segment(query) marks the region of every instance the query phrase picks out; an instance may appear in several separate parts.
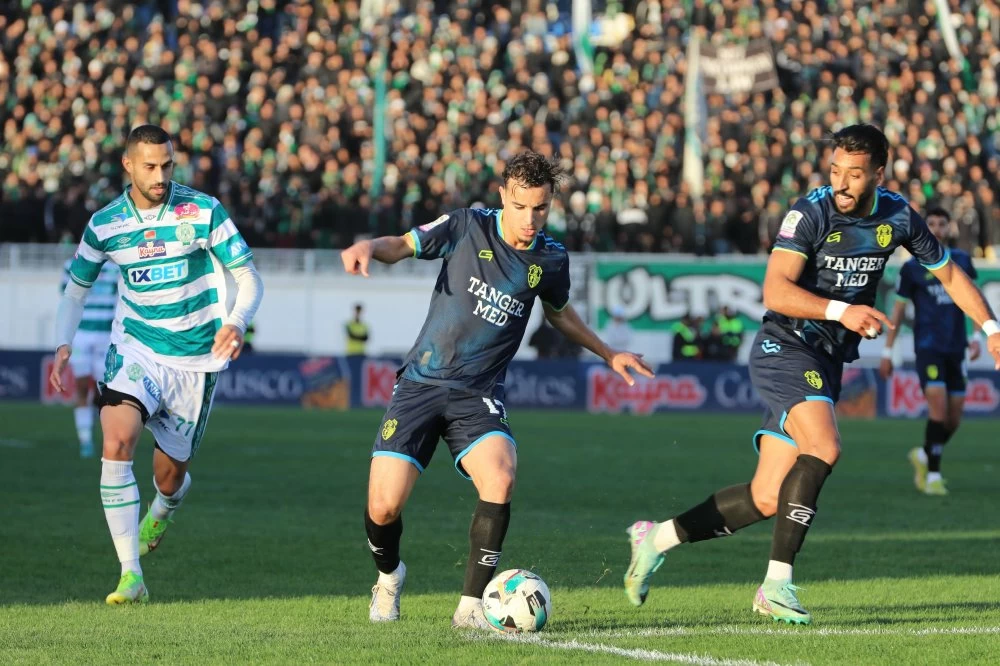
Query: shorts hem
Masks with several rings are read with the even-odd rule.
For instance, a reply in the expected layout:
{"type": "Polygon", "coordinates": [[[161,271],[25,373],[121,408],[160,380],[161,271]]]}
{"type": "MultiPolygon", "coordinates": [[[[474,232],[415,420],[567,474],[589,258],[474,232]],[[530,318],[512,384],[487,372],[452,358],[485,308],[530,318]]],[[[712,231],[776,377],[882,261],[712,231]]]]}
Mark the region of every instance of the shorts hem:
{"type": "Polygon", "coordinates": [[[494,436],[500,436],[508,440],[515,449],[517,448],[516,442],[512,436],[504,431],[496,430],[485,433],[476,439],[466,447],[455,457],[454,462],[455,468],[458,474],[467,480],[471,480],[471,476],[465,473],[460,466],[460,461],[476,446],[489,437],[494,436]]]}
{"type": "Polygon", "coordinates": [[[760,429],[753,434],[752,441],[753,447],[758,456],[760,452],[759,447],[759,437],[763,435],[768,435],[777,438],[793,447],[797,449],[797,446],[793,439],[784,434],[773,431],[772,430],[760,429]]]}
{"type": "Polygon", "coordinates": [[[425,467],[419,463],[419,461],[411,456],[393,451],[376,451],[372,453],[372,458],[379,457],[391,457],[404,460],[412,464],[417,468],[418,472],[423,473],[425,469],[425,467]]]}
{"type": "Polygon", "coordinates": [[[950,396],[957,397],[963,397],[967,394],[965,390],[952,390],[948,392],[949,397],[950,396]]]}

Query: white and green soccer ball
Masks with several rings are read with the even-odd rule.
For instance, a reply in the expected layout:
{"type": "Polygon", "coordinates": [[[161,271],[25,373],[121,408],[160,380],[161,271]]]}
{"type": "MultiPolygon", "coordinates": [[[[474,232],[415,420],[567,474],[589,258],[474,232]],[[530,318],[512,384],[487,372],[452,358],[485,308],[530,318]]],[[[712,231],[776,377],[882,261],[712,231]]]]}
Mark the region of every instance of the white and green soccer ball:
{"type": "Polygon", "coordinates": [[[488,584],[482,598],[485,617],[495,630],[503,633],[532,632],[542,630],[551,615],[551,595],[545,582],[538,575],[523,569],[510,569],[499,574],[488,584]]]}

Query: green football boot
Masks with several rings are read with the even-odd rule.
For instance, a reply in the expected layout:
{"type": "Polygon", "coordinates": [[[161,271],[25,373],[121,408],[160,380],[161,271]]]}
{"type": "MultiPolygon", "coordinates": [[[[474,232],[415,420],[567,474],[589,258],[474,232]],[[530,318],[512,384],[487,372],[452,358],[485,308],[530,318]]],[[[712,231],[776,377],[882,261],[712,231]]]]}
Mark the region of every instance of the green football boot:
{"type": "Polygon", "coordinates": [[[649,577],[663,564],[664,556],[653,545],[654,537],[659,526],[657,523],[649,521],[638,521],[626,530],[631,548],[631,559],[627,570],[624,576],[625,593],[631,603],[636,606],[641,606],[647,597],[649,589],[649,577]]]}
{"type": "Polygon", "coordinates": [[[142,575],[130,571],[122,574],[117,589],[106,597],[106,603],[109,605],[115,605],[135,603],[146,603],[149,599],[149,593],[144,583],[142,575]]]}
{"type": "Polygon", "coordinates": [[[908,452],[908,458],[914,469],[914,484],[918,491],[922,492],[926,492],[926,480],[928,469],[926,460],[924,456],[924,452],[922,447],[915,447],[908,452]]]}
{"type": "Polygon", "coordinates": [[[811,624],[811,614],[804,609],[796,596],[796,592],[802,589],[789,582],[785,583],[777,581],[766,580],[758,589],[752,607],[753,611],[770,617],[777,621],[781,621],[791,624],[811,624]]]}
{"type": "Polygon", "coordinates": [[[155,519],[147,509],[147,513],[142,520],[139,527],[139,552],[140,556],[146,555],[157,548],[167,528],[174,521],[167,519],[155,519]]]}

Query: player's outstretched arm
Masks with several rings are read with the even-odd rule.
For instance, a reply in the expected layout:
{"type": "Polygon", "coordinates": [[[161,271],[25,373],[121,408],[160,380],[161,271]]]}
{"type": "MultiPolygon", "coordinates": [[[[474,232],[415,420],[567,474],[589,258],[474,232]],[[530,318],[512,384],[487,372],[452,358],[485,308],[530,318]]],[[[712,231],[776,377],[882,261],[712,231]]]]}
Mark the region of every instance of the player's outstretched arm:
{"type": "Polygon", "coordinates": [[[797,282],[805,267],[806,257],[798,252],[784,251],[776,248],[769,258],[763,287],[763,300],[766,308],[792,318],[837,321],[846,328],[868,338],[875,338],[881,333],[883,324],[891,329],[893,325],[883,313],[871,307],[851,304],[818,296],[799,286],[797,282]]]}
{"type": "Polygon", "coordinates": [[[932,272],[938,279],[944,288],[958,307],[980,327],[987,336],[986,349],[993,356],[995,363],[995,368],[1000,370],[1000,327],[990,307],[979,289],[960,267],[956,266],[954,262],[950,261],[932,272]]]}
{"type": "Polygon", "coordinates": [[[58,306],[56,316],[56,346],[55,360],[49,380],[52,386],[60,393],[65,392],[61,377],[72,353],[71,344],[83,315],[84,305],[90,288],[82,286],[73,281],[69,281],[66,285],[58,306]]]}
{"type": "Polygon", "coordinates": [[[642,375],[651,378],[655,375],[653,371],[640,355],[625,351],[614,350],[604,343],[582,320],[570,304],[558,311],[543,302],[546,317],[551,324],[566,337],[573,342],[580,345],[598,355],[631,386],[635,383],[629,371],[629,367],[642,375]]]}
{"type": "Polygon", "coordinates": [[[353,275],[360,274],[368,278],[368,267],[372,259],[387,264],[393,264],[405,258],[415,256],[415,247],[413,239],[409,233],[402,236],[386,236],[358,242],[343,251],[341,255],[346,272],[353,275]]]}
{"type": "Polygon", "coordinates": [[[880,366],[880,374],[883,379],[888,379],[893,370],[892,355],[892,350],[905,314],[906,303],[901,298],[897,298],[894,304],[891,320],[891,325],[882,354],[880,366]]]}

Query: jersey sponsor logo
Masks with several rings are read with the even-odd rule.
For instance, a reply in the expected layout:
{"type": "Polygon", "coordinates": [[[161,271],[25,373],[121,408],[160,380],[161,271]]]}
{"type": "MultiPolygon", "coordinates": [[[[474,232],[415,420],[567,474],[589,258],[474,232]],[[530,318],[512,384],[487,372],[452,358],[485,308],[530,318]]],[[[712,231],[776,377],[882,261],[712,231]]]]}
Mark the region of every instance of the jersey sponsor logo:
{"type": "Polygon", "coordinates": [[[384,423],[381,431],[381,435],[383,440],[388,440],[392,437],[396,430],[398,425],[398,419],[389,419],[384,423]]]}
{"type": "Polygon", "coordinates": [[[162,240],[155,240],[153,241],[148,241],[143,244],[138,246],[138,254],[140,259],[148,259],[165,256],[167,253],[165,242],[162,240]]]}
{"type": "Polygon", "coordinates": [[[196,219],[200,213],[200,207],[196,204],[191,202],[187,202],[176,205],[174,209],[174,214],[177,220],[192,219],[196,219]]]}
{"type": "Polygon", "coordinates": [[[467,291],[478,298],[473,314],[499,327],[503,326],[508,321],[510,316],[523,317],[525,304],[517,299],[491,286],[483,280],[469,276],[470,284],[467,291]]]}
{"type": "Polygon", "coordinates": [[[823,388],[823,381],[821,376],[816,370],[809,370],[804,373],[804,377],[810,386],[818,390],[823,388]]]}
{"type": "Polygon", "coordinates": [[[186,278],[188,274],[188,268],[186,259],[181,260],[167,264],[143,268],[133,268],[128,270],[129,281],[134,285],[149,285],[170,282],[186,278]]]}
{"type": "Polygon", "coordinates": [[[778,233],[778,236],[788,238],[794,237],[796,229],[799,223],[803,219],[803,215],[801,212],[793,210],[788,212],[784,218],[778,233]]]}
{"type": "Polygon", "coordinates": [[[485,250],[480,250],[478,254],[478,258],[487,260],[488,261],[492,261],[494,254],[491,250],[487,250],[483,249],[485,250]]]}
{"type": "Polygon", "coordinates": [[[762,350],[767,354],[772,354],[777,353],[781,351],[781,345],[768,339],[765,339],[761,345],[762,350]]]}
{"type": "Polygon", "coordinates": [[[536,264],[532,264],[528,270],[528,284],[530,288],[535,288],[539,283],[541,279],[543,271],[541,267],[536,264]]]}
{"type": "Polygon", "coordinates": [[[892,241],[892,226],[888,224],[882,224],[877,227],[876,232],[876,240],[880,247],[886,248],[892,241]]]}
{"type": "Polygon", "coordinates": [[[176,232],[177,239],[184,245],[188,245],[195,239],[195,231],[193,227],[190,223],[185,222],[177,227],[176,232]]]}
{"type": "Polygon", "coordinates": [[[422,232],[427,232],[442,224],[448,220],[449,216],[446,214],[429,223],[420,226],[419,229],[422,232]]]}
{"type": "Polygon", "coordinates": [[[855,287],[863,287],[869,284],[870,278],[869,273],[879,273],[884,270],[887,258],[882,256],[861,256],[855,257],[833,256],[825,256],[823,268],[837,272],[834,288],[855,287]]]}
{"type": "Polygon", "coordinates": [[[842,239],[842,232],[838,231],[830,234],[825,241],[830,244],[834,244],[839,243],[842,239]]]}
{"type": "Polygon", "coordinates": [[[589,370],[587,378],[587,409],[591,412],[649,414],[660,408],[698,409],[704,405],[709,393],[696,375],[664,375],[649,379],[637,377],[635,385],[630,387],[615,371],[602,367],[594,367],[589,370]]]}

